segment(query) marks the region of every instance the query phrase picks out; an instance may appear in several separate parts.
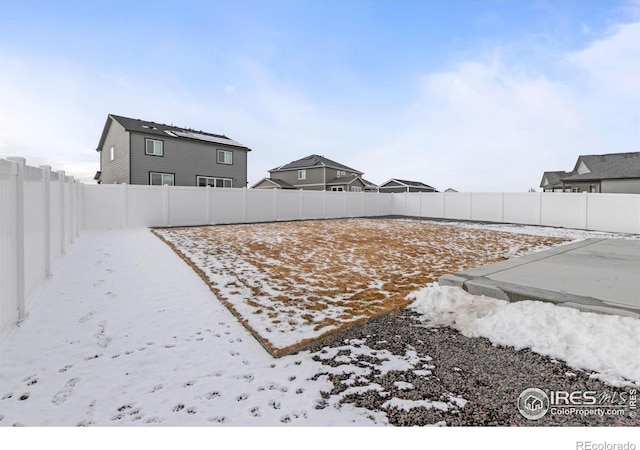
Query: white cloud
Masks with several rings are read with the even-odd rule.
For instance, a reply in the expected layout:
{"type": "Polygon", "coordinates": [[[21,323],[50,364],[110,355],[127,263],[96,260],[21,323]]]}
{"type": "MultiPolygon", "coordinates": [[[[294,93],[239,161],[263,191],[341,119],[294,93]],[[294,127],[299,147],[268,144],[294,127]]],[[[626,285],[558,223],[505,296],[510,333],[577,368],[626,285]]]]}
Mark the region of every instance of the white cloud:
{"type": "Polygon", "coordinates": [[[420,180],[441,189],[452,186],[459,190],[489,191],[512,190],[525,191],[530,187],[537,187],[544,170],[570,170],[579,154],[640,151],[640,67],[639,61],[640,23],[615,27],[610,35],[595,42],[581,51],[559,58],[565,66],[549,71],[561,74],[554,77],[530,73],[502,62],[498,56],[486,61],[470,61],[462,63],[451,71],[427,74],[420,81],[415,100],[406,110],[402,122],[395,132],[376,147],[367,150],[374,158],[385,163],[371,169],[371,176],[386,173],[382,178],[396,177],[420,180]]]}

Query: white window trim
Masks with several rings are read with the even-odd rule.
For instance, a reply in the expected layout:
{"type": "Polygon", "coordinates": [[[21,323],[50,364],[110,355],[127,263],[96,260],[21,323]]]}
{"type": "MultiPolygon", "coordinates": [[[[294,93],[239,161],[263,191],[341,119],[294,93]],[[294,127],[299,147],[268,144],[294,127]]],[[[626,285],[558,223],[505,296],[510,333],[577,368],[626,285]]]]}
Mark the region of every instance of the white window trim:
{"type": "Polygon", "coordinates": [[[352,192],[362,192],[362,187],[356,186],[352,186],[351,189],[352,192]]]}
{"type": "Polygon", "coordinates": [[[298,170],[298,180],[306,180],[306,169],[301,169],[303,170],[298,170]]]}
{"type": "Polygon", "coordinates": [[[336,192],[340,192],[344,191],[344,188],[341,186],[333,186],[332,188],[331,186],[331,191],[336,192]]]}
{"type": "Polygon", "coordinates": [[[113,146],[110,149],[110,161],[114,161],[115,159],[115,150],[113,146]]]}
{"type": "Polygon", "coordinates": [[[229,178],[213,177],[201,176],[197,176],[196,179],[196,186],[203,187],[199,185],[201,180],[205,180],[205,182],[208,187],[210,181],[214,182],[212,187],[217,187],[214,185],[216,185],[218,181],[222,181],[223,186],[220,187],[225,188],[232,188],[233,186],[233,179],[229,178]],[[228,182],[229,186],[224,186],[225,182],[228,182]]]}
{"type": "Polygon", "coordinates": [[[223,164],[232,165],[233,163],[233,152],[228,150],[224,150],[218,149],[217,152],[217,161],[219,164],[223,164]],[[228,161],[227,160],[227,156],[229,156],[228,161]],[[223,155],[222,159],[221,160],[221,155],[223,155]]]}
{"type": "Polygon", "coordinates": [[[163,157],[164,153],[164,143],[162,140],[147,138],[145,138],[145,154],[151,156],[156,156],[163,157]],[[152,142],[154,143],[153,147],[153,151],[151,152],[148,151],[148,142],[152,142]],[[156,150],[156,143],[160,143],[160,151],[159,154],[156,150]]]}
{"type": "Polygon", "coordinates": [[[175,174],[170,173],[150,172],[149,175],[149,184],[152,185],[158,185],[156,184],[152,184],[153,175],[161,175],[162,177],[162,186],[166,184],[165,182],[164,184],[164,178],[165,176],[169,176],[172,178],[173,184],[168,184],[171,186],[175,186],[175,174]]]}

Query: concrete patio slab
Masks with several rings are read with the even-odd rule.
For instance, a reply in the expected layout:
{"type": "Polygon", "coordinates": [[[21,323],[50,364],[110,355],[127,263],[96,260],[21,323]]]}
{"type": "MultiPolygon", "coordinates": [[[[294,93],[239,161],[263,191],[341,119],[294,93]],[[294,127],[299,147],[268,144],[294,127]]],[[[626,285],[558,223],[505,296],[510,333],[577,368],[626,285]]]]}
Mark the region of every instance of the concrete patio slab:
{"type": "Polygon", "coordinates": [[[484,295],[509,301],[532,300],[547,301],[588,311],[624,315],[640,318],[640,240],[612,239],[590,239],[554,248],[549,250],[440,277],[439,284],[458,286],[475,295],[484,295]]]}

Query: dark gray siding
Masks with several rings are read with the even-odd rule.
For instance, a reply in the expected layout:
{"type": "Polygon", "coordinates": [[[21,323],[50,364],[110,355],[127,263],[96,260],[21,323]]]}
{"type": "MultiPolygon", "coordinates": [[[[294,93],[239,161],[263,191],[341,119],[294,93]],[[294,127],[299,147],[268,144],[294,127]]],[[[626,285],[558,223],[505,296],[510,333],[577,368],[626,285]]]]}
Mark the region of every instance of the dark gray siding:
{"type": "Polygon", "coordinates": [[[229,178],[233,180],[233,187],[242,188],[247,186],[247,150],[220,144],[216,144],[199,141],[174,138],[168,135],[162,138],[157,136],[138,133],[131,133],[131,184],[140,184],[149,185],[149,172],[170,173],[175,174],[175,185],[180,186],[196,186],[196,176],[203,176],[221,178],[229,178]],[[158,139],[163,141],[163,156],[153,156],[145,154],[145,138],[158,139]],[[217,149],[231,151],[233,155],[233,165],[217,163],[217,149]]]}
{"type": "Polygon", "coordinates": [[[130,177],[129,164],[130,160],[129,151],[129,133],[118,122],[111,120],[104,144],[100,153],[101,163],[101,182],[105,184],[122,183],[130,183],[130,177]],[[110,150],[112,146],[114,149],[114,161],[110,161],[110,150]]]}

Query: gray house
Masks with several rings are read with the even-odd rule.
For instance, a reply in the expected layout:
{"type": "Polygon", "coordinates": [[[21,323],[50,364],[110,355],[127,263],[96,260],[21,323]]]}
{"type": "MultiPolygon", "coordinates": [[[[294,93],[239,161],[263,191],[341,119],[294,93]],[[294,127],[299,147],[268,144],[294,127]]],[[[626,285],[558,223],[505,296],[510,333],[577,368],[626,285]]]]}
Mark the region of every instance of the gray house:
{"type": "Polygon", "coordinates": [[[425,184],[421,182],[404,180],[396,179],[391,179],[383,183],[379,187],[379,192],[395,193],[402,192],[437,192],[437,190],[433,187],[425,184]]]}
{"type": "Polygon", "coordinates": [[[377,191],[376,185],[362,178],[363,173],[319,155],[311,155],[273,169],[269,171],[270,177],[264,178],[251,187],[257,189],[296,189],[342,191],[351,191],[355,192],[368,191],[377,191]]]}
{"type": "Polygon", "coordinates": [[[621,153],[597,155],[580,155],[572,172],[558,171],[544,172],[540,186],[546,192],[583,192],[606,193],[631,193],[640,194],[640,152],[632,152],[628,153],[621,153]]]}
{"type": "Polygon", "coordinates": [[[107,118],[97,149],[100,156],[100,170],[95,177],[99,184],[121,183],[147,185],[204,186],[223,187],[247,187],[247,155],[250,149],[223,135],[216,134],[119,116],[110,114],[107,118]]]}

